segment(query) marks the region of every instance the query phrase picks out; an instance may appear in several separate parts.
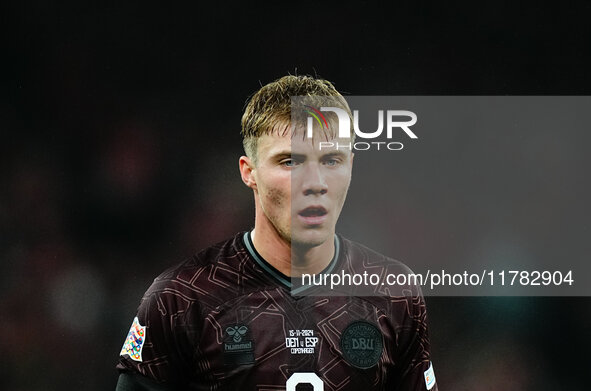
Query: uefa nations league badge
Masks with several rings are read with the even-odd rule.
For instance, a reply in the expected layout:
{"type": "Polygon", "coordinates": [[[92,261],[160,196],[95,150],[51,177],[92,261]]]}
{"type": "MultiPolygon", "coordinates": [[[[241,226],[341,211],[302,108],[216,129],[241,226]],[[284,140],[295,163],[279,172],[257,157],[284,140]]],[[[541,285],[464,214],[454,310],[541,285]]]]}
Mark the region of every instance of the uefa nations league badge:
{"type": "Polygon", "coordinates": [[[348,325],[341,336],[340,344],[344,359],[353,366],[362,369],[367,369],[374,366],[379,362],[383,349],[383,339],[382,335],[377,327],[371,323],[364,321],[356,321],[348,325]]]}
{"type": "Polygon", "coordinates": [[[142,352],[143,348],[146,338],[146,327],[141,325],[139,321],[138,317],[135,317],[129,331],[120,353],[121,356],[128,355],[130,359],[135,361],[142,362],[142,352]]]}

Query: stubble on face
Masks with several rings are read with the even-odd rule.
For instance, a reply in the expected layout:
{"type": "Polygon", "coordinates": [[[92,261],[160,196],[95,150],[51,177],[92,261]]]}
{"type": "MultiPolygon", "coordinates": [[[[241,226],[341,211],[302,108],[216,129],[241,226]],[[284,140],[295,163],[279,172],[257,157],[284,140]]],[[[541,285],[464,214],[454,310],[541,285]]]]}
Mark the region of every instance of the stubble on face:
{"type": "Polygon", "coordinates": [[[284,134],[277,132],[273,132],[260,138],[258,145],[258,157],[256,165],[256,177],[258,185],[257,196],[261,211],[267,226],[273,229],[283,241],[293,246],[301,248],[312,248],[322,245],[334,235],[334,227],[345,200],[350,179],[350,155],[341,156],[338,161],[342,161],[342,169],[326,165],[329,158],[324,152],[319,152],[318,140],[308,140],[305,136],[304,130],[300,128],[301,133],[291,134],[284,134]],[[307,170],[308,164],[314,164],[319,168],[326,184],[328,191],[327,195],[310,195],[310,199],[306,200],[302,198],[304,192],[301,170],[307,170]],[[330,211],[330,218],[326,223],[316,226],[302,226],[302,222],[298,220],[298,211],[291,208],[300,208],[311,205],[323,205],[330,211]],[[286,160],[292,157],[297,163],[293,170],[281,165],[284,155],[286,160]]]}
{"type": "Polygon", "coordinates": [[[291,233],[290,220],[285,218],[286,217],[279,214],[288,214],[290,210],[290,194],[280,189],[272,188],[267,190],[264,196],[265,197],[265,201],[261,203],[263,211],[271,223],[282,239],[291,244],[291,233]],[[265,210],[266,205],[271,206],[270,210],[265,210]]]}

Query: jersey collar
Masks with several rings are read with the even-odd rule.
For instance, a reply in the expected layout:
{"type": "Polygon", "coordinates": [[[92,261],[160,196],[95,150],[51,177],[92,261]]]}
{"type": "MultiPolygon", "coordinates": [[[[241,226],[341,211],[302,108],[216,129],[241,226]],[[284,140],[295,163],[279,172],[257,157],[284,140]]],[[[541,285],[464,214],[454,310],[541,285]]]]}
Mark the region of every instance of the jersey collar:
{"type": "MultiPolygon", "coordinates": [[[[243,239],[246,249],[258,265],[266,272],[283,285],[291,290],[291,294],[294,295],[298,294],[307,289],[310,288],[310,285],[300,285],[293,289],[292,278],[282,273],[273,266],[260,255],[253,245],[250,232],[244,232],[243,239]]],[[[335,251],[332,259],[329,264],[320,274],[330,274],[335,267],[340,253],[340,240],[336,234],[334,238],[335,251]]]]}

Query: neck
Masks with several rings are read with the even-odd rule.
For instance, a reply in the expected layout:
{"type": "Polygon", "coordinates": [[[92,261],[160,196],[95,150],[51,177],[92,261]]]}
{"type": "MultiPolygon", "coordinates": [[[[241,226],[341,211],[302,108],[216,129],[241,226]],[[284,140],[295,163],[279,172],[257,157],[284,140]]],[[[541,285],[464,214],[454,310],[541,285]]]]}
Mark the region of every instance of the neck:
{"type": "Polygon", "coordinates": [[[320,245],[312,247],[291,245],[293,244],[281,236],[274,226],[263,216],[257,211],[255,222],[255,227],[251,234],[253,244],[258,253],[270,264],[280,272],[287,276],[294,277],[298,277],[305,273],[312,274],[318,274],[328,267],[335,253],[334,238],[332,237],[320,245]]]}

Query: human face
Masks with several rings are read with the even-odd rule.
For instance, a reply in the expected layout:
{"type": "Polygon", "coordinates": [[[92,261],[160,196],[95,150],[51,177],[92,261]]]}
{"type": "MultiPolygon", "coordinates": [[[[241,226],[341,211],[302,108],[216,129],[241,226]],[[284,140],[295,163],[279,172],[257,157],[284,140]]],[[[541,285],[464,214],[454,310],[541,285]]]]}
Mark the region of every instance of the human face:
{"type": "Polygon", "coordinates": [[[292,137],[291,133],[280,135],[275,132],[259,137],[258,144],[257,164],[252,174],[256,182],[256,197],[263,214],[262,223],[271,225],[280,236],[294,246],[309,248],[318,246],[333,238],[336,224],[344,203],[351,178],[353,156],[350,150],[320,147],[320,141],[326,141],[343,144],[348,144],[350,140],[337,139],[333,140],[313,140],[303,137],[303,131],[297,132],[292,137]]]}

